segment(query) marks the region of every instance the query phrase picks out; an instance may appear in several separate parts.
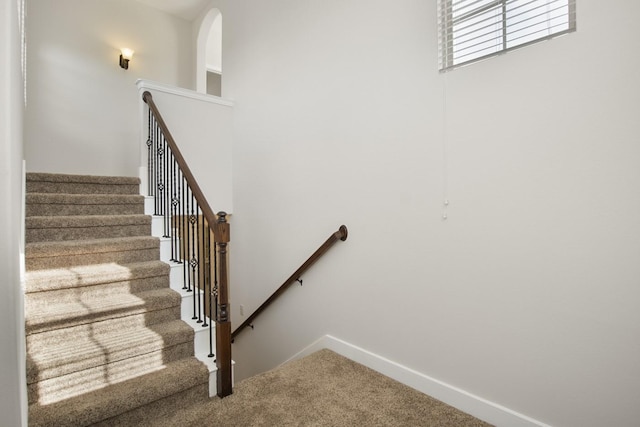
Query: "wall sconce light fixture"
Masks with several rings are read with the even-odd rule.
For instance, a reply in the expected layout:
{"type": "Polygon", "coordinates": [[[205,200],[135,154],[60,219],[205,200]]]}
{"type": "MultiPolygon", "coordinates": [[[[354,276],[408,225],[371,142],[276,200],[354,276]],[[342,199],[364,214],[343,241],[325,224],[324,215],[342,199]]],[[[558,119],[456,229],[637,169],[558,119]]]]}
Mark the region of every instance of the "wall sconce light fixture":
{"type": "Polygon", "coordinates": [[[123,48],[120,55],[119,62],[120,67],[126,70],[128,69],[129,62],[131,59],[133,55],[134,51],[128,48],[123,48]]]}

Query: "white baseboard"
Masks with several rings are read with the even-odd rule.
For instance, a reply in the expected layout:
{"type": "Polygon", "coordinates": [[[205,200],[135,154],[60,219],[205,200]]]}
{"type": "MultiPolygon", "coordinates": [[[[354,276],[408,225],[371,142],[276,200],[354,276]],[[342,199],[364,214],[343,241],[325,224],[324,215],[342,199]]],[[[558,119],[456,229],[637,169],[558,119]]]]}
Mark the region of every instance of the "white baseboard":
{"type": "Polygon", "coordinates": [[[310,354],[324,348],[331,350],[380,373],[441,401],[484,421],[499,427],[550,427],[549,425],[467,392],[461,389],[428,376],[344,341],[329,335],[325,335],[296,354],[288,360],[293,360],[310,354]]]}

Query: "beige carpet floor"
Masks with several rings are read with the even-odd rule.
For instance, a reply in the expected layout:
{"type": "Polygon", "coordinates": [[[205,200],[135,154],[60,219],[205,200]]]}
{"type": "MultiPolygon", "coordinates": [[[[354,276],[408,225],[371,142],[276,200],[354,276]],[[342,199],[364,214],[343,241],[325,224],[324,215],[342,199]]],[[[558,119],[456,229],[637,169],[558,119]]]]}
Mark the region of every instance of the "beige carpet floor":
{"type": "Polygon", "coordinates": [[[145,421],[154,426],[279,426],[438,426],[473,427],[490,425],[469,415],[328,350],[322,350],[304,358],[291,362],[271,371],[250,378],[236,384],[233,395],[224,399],[212,398],[206,403],[179,410],[168,407],[145,421]]]}

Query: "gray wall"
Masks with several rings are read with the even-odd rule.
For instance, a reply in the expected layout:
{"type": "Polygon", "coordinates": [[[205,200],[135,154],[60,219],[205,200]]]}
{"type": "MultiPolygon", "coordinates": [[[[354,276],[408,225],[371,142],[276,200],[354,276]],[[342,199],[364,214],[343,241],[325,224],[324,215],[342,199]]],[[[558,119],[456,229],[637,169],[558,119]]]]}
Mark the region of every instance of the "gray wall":
{"type": "Polygon", "coordinates": [[[0,5],[0,70],[0,91],[3,95],[0,100],[0,198],[0,228],[2,235],[0,242],[0,270],[2,274],[0,286],[0,412],[2,419],[1,424],[8,426],[26,426],[26,383],[24,337],[24,322],[20,262],[22,250],[22,163],[23,83],[21,67],[21,44],[18,1],[2,1],[0,5]]]}
{"type": "Polygon", "coordinates": [[[436,1],[407,0],[395,2],[353,0],[337,2],[277,0],[215,1],[224,16],[223,53],[226,97],[235,100],[234,203],[232,254],[232,322],[242,322],[238,306],[251,313],[339,224],[346,223],[351,235],[305,276],[304,286],[293,289],[233,345],[239,379],[276,365],[327,333],[430,376],[545,423],[561,426],[634,425],[640,413],[636,400],[640,393],[640,310],[640,262],[640,167],[640,134],[639,35],[640,4],[621,0],[578,2],[578,32],[444,74],[438,73],[436,1]],[[448,198],[447,221],[441,218],[448,198]]]}
{"type": "Polygon", "coordinates": [[[193,88],[192,28],[190,22],[159,11],[135,1],[123,0],[40,0],[29,2],[28,18],[29,64],[28,76],[29,92],[25,121],[25,155],[28,171],[118,175],[137,175],[140,162],[138,100],[134,84],[137,79],[142,78],[189,89],[193,88]],[[128,70],[121,69],[118,64],[120,50],[125,46],[135,50],[128,70]]]}

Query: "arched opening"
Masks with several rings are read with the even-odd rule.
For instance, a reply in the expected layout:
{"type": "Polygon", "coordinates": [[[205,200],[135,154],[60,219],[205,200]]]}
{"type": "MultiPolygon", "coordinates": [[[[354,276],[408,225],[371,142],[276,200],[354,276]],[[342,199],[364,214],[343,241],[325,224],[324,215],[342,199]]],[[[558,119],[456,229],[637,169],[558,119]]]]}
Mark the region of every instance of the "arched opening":
{"type": "Polygon", "coordinates": [[[219,96],[222,94],[222,15],[219,9],[213,8],[207,12],[202,20],[199,30],[197,39],[196,88],[198,92],[219,96]]]}

